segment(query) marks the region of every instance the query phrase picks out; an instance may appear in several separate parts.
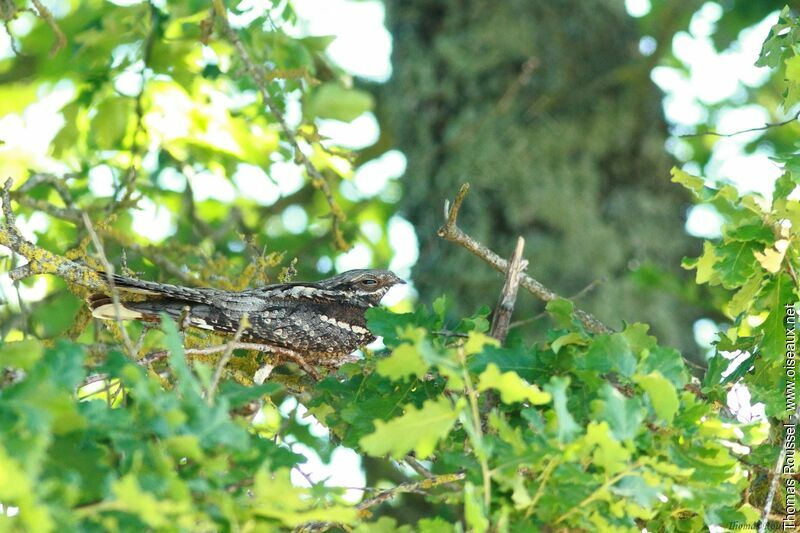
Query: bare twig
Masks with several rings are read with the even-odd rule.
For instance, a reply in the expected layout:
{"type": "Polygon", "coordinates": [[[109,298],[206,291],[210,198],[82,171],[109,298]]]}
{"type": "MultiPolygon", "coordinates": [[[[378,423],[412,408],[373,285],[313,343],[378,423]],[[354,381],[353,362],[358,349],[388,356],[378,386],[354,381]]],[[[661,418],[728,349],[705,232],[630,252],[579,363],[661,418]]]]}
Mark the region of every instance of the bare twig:
{"type": "Polygon", "coordinates": [[[407,455],[404,460],[415,472],[422,476],[426,478],[430,478],[434,477],[430,470],[429,470],[423,465],[412,455],[407,455]]]}
{"type": "MultiPolygon", "coordinates": [[[[304,360],[302,355],[294,351],[278,346],[246,342],[237,342],[203,348],[188,348],[184,351],[186,355],[208,355],[223,352],[232,347],[233,350],[240,349],[271,353],[277,356],[288,359],[294,362],[313,378],[318,381],[321,377],[317,371],[304,360]]],[[[167,358],[169,353],[165,350],[161,350],[147,354],[136,362],[141,365],[146,366],[167,358]]]]}
{"type": "MultiPolygon", "coordinates": [[[[70,178],[76,177],[76,174],[69,173],[59,176],[48,173],[33,173],[16,189],[11,192],[11,198],[19,203],[32,209],[46,213],[50,216],[78,224],[82,224],[82,215],[84,211],[90,213],[101,210],[106,209],[98,205],[92,205],[80,210],[76,205],[69,190],[64,181],[70,178]],[[64,206],[58,206],[46,200],[35,198],[26,193],[42,183],[53,187],[63,202],[64,206]]],[[[135,201],[128,199],[111,205],[120,208],[135,205],[135,201]]]]}
{"type": "MultiPolygon", "coordinates": [[[[577,292],[566,299],[574,301],[582,297],[590,292],[595,288],[605,282],[606,278],[599,278],[594,280],[577,292]]],[[[508,329],[513,329],[539,320],[547,316],[547,312],[544,311],[534,316],[529,318],[519,320],[511,323],[508,329]]]]}
{"type": "Polygon", "coordinates": [[[369,508],[389,500],[402,493],[421,492],[429,490],[435,487],[452,483],[465,479],[465,473],[456,473],[454,474],[446,474],[429,477],[419,481],[413,482],[403,483],[392,488],[381,492],[374,496],[363,501],[357,505],[357,509],[363,513],[369,508]]]}
{"type": "MultiPolygon", "coordinates": [[[[451,208],[446,200],[445,205],[445,224],[436,232],[440,237],[460,245],[485,261],[498,271],[505,272],[508,268],[508,262],[492,251],[462,231],[457,225],[458,212],[469,189],[469,184],[464,184],[460,189],[451,208]]],[[[521,274],[520,279],[520,284],[533,295],[545,301],[552,301],[561,297],[527,274],[521,274]]],[[[597,333],[612,333],[611,329],[590,313],[576,308],[574,314],[587,330],[597,333]]]]}
{"type": "Polygon", "coordinates": [[[538,502],[544,493],[544,489],[554,469],[558,466],[559,462],[558,457],[553,457],[548,463],[541,474],[539,486],[533,498],[528,505],[525,514],[526,519],[532,514],[538,502]]]}
{"type": "Polygon", "coordinates": [[[29,176],[24,183],[17,188],[14,192],[20,195],[28,192],[37,186],[44,183],[51,185],[57,192],[67,207],[74,207],[74,201],[68,188],[64,185],[63,180],[75,177],[75,174],[65,174],[62,178],[50,173],[34,173],[29,176]]]}
{"type": "Polygon", "coordinates": [[[46,22],[53,32],[56,39],[50,51],[50,57],[54,57],[60,50],[66,46],[67,42],[67,38],[56,22],[52,13],[44,6],[40,0],[32,0],[32,2],[36,8],[40,17],[46,22]]]}
{"type": "Polygon", "coordinates": [[[310,178],[313,185],[322,192],[331,210],[332,230],[337,247],[343,250],[349,249],[341,231],[340,224],[346,217],[336,203],[328,181],[310,160],[302,150],[295,134],[289,126],[282,111],[275,100],[267,89],[268,79],[261,67],[257,66],[243,44],[237,31],[231,26],[227,16],[224,0],[212,0],[213,8],[225,34],[236,50],[250,76],[254,81],[265,104],[278,123],[285,135],[294,152],[295,159],[302,164],[310,178]]]}
{"type": "MultiPolygon", "coordinates": [[[[464,472],[454,474],[445,474],[415,482],[403,483],[392,488],[380,492],[373,497],[364,500],[356,506],[363,518],[372,514],[368,509],[375,506],[390,500],[399,494],[408,493],[420,493],[438,486],[442,486],[450,484],[463,480],[465,476],[464,472]]],[[[315,521],[302,524],[296,527],[293,531],[296,533],[306,533],[324,531],[336,528],[351,531],[345,524],[328,521],[315,521]]],[[[357,490],[371,490],[366,488],[353,488],[357,490]]]]}
{"type": "Polygon", "coordinates": [[[800,111],[797,114],[783,121],[772,123],[768,123],[763,126],[759,127],[750,128],[729,133],[721,133],[714,131],[701,132],[679,135],[680,138],[689,138],[702,136],[733,137],[741,134],[759,131],[763,131],[772,128],[782,127],[796,121],[800,116],[800,111]]]}
{"type": "Polygon", "coordinates": [[[296,465],[292,468],[296,471],[306,480],[309,485],[309,487],[313,487],[316,484],[309,474],[308,474],[302,470],[299,466],[296,465]]]}
{"type": "Polygon", "coordinates": [[[78,388],[82,388],[91,384],[103,381],[110,379],[107,374],[102,373],[100,374],[94,374],[87,377],[81,383],[78,388]]]}
{"type": "Polygon", "coordinates": [[[140,79],[140,87],[135,100],[135,117],[136,123],[130,146],[130,160],[124,179],[120,180],[119,186],[114,192],[112,198],[116,200],[120,191],[125,191],[119,202],[113,202],[108,205],[108,210],[112,211],[126,204],[131,198],[135,190],[134,185],[138,174],[137,161],[142,155],[142,144],[140,140],[141,134],[145,132],[144,115],[144,96],[147,85],[147,72],[150,64],[160,13],[158,9],[152,2],[148,2],[150,16],[148,32],[142,44],[142,65],[139,73],[140,79]]]}
{"type": "MultiPolygon", "coordinates": [[[[758,528],[758,533],[764,533],[767,529],[770,518],[770,514],[779,481],[782,477],[782,474],[787,453],[790,442],[784,434],[782,446],[773,471],[769,489],[758,528]]],[[[788,422],[796,426],[799,418],[800,408],[790,418],[788,422]]]]}
{"type": "Polygon", "coordinates": [[[84,212],[83,214],[83,221],[94,245],[98,258],[103,265],[114,309],[114,317],[121,334],[125,348],[131,358],[135,359],[137,355],[132,342],[125,328],[122,318],[122,306],[120,302],[119,293],[114,282],[114,268],[108,259],[106,255],[101,241],[94,229],[90,219],[84,212]]]}
{"type": "Polygon", "coordinates": [[[437,336],[448,337],[467,338],[470,336],[465,333],[457,332],[446,330],[433,331],[432,334],[437,336]]]}
{"type": "Polygon", "coordinates": [[[260,385],[264,383],[268,379],[275,367],[274,365],[267,363],[257,369],[253,376],[253,383],[256,385],[260,385]]]}
{"type": "MultiPolygon", "coordinates": [[[[25,302],[21,295],[20,286],[20,280],[15,280],[13,284],[19,308],[19,315],[21,323],[21,330],[24,338],[26,338],[28,334],[28,310],[25,302]]],[[[12,254],[12,262],[13,268],[16,268],[16,264],[19,257],[17,254],[12,254]]]]}
{"type": "Polygon", "coordinates": [[[233,354],[236,345],[239,341],[244,331],[249,325],[248,314],[244,313],[241,318],[240,322],[234,335],[230,341],[226,344],[226,348],[218,362],[207,394],[207,401],[209,405],[213,405],[214,397],[225,366],[226,366],[233,354]]]}
{"type": "MultiPolygon", "coordinates": [[[[0,12],[2,12],[3,25],[5,29],[9,39],[9,43],[12,51],[15,56],[20,56],[20,51],[15,40],[14,34],[12,33],[10,25],[11,20],[14,14],[6,15],[4,9],[6,2],[0,2],[0,12]]],[[[11,3],[12,8],[15,6],[11,3]]]]}
{"type": "Polygon", "coordinates": [[[514,308],[522,273],[527,266],[528,262],[522,258],[522,254],[524,247],[524,239],[519,236],[515,250],[508,264],[505,282],[497,305],[495,311],[490,331],[490,336],[498,340],[501,344],[505,342],[514,308]]]}

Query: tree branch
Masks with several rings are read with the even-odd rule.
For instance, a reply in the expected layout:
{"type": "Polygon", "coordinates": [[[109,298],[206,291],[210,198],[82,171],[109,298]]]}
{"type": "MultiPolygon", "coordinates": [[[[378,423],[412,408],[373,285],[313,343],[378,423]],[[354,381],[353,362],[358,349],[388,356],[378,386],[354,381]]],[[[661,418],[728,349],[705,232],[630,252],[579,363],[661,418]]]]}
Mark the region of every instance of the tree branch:
{"type": "MultiPolygon", "coordinates": [[[[246,342],[231,342],[231,343],[203,348],[189,348],[185,349],[185,355],[208,355],[223,352],[229,349],[235,350],[240,349],[269,353],[290,360],[294,362],[313,378],[318,381],[321,377],[319,373],[303,359],[302,355],[292,350],[278,346],[246,342]]],[[[161,350],[152,352],[137,360],[137,364],[146,366],[167,358],[169,353],[167,350],[161,350]]]]}
{"type": "Polygon", "coordinates": [[[520,277],[524,269],[527,268],[528,262],[522,258],[522,254],[524,246],[524,239],[519,236],[515,250],[508,264],[505,282],[494,314],[490,331],[490,336],[498,340],[501,344],[504,343],[509,330],[510,322],[514,309],[520,282],[520,277]]]}
{"type": "Polygon", "coordinates": [[[387,501],[402,493],[417,492],[426,491],[438,486],[452,483],[465,479],[465,473],[460,473],[439,475],[427,478],[414,482],[403,483],[392,488],[381,492],[374,496],[363,501],[357,505],[357,509],[364,515],[369,515],[367,509],[387,501]]]}
{"type": "Polygon", "coordinates": [[[53,32],[55,37],[55,42],[52,47],[49,54],[52,59],[60,50],[66,46],[67,42],[67,38],[56,22],[53,15],[43,4],[40,0],[32,0],[32,2],[36,8],[40,17],[46,22],[53,32]]]}
{"type": "MultiPolygon", "coordinates": [[[[460,189],[451,208],[448,201],[445,201],[445,223],[437,232],[438,236],[460,245],[489,264],[499,272],[506,272],[508,268],[508,262],[488,248],[475,240],[460,229],[457,225],[458,212],[469,189],[469,184],[464,184],[460,189]]],[[[561,297],[533,278],[525,274],[520,275],[520,284],[533,295],[545,301],[552,301],[561,297]]],[[[614,331],[588,312],[575,308],[575,315],[587,330],[597,333],[607,334],[614,331]]]]}
{"type": "Polygon", "coordinates": [[[14,181],[9,177],[2,188],[2,209],[5,219],[0,228],[0,244],[26,258],[28,263],[11,271],[8,276],[14,281],[36,274],[54,274],[66,281],[84,286],[93,291],[100,291],[107,290],[107,284],[100,275],[92,269],[84,265],[57,255],[33,244],[24,238],[15,224],[15,219],[11,205],[11,187],[14,181]]]}
{"type": "MultiPolygon", "coordinates": [[[[780,452],[777,459],[770,484],[769,489],[758,528],[758,533],[765,533],[770,519],[770,514],[779,481],[782,477],[782,473],[789,445],[789,440],[784,436],[780,452]]],[[[798,416],[797,412],[789,418],[789,422],[796,426],[798,421],[798,416]]]]}
{"type": "Polygon", "coordinates": [[[703,136],[710,136],[723,137],[727,138],[736,136],[741,134],[759,131],[762,131],[787,125],[799,119],[800,117],[800,111],[792,117],[780,122],[772,123],[768,123],[763,126],[746,129],[728,133],[721,133],[714,131],[701,132],[679,135],[680,138],[689,138],[703,136]]]}
{"type": "Polygon", "coordinates": [[[326,179],[302,150],[295,134],[289,126],[279,106],[267,89],[268,80],[261,67],[257,66],[243,44],[236,30],[231,26],[227,16],[224,0],[212,0],[213,9],[227,38],[233,45],[244,64],[247,71],[257,87],[263,101],[280,126],[294,152],[295,159],[302,164],[310,178],[313,185],[323,193],[331,211],[332,229],[337,247],[346,251],[349,247],[345,241],[339,224],[345,220],[345,216],[336,203],[330,185],[326,179]]]}

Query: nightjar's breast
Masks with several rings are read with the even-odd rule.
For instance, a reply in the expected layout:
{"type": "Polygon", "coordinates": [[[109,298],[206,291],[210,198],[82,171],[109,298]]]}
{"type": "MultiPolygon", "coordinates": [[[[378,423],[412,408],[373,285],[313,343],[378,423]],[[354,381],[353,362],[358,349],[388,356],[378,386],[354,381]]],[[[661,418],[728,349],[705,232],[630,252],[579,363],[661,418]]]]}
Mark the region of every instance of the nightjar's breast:
{"type": "Polygon", "coordinates": [[[367,330],[364,314],[367,308],[345,304],[321,303],[304,301],[294,305],[288,303],[273,306],[254,314],[250,317],[251,328],[245,332],[245,336],[251,340],[272,343],[295,350],[305,355],[318,357],[320,361],[333,360],[349,354],[360,346],[371,342],[376,338],[367,330]]]}

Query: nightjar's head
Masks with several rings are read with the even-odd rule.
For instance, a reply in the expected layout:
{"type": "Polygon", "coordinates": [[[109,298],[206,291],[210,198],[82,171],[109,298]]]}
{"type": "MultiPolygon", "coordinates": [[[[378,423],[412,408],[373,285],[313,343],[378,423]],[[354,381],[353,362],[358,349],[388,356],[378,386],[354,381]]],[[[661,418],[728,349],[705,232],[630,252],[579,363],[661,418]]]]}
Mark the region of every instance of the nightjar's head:
{"type": "Polygon", "coordinates": [[[340,291],[350,294],[352,298],[365,302],[369,307],[378,305],[383,297],[389,289],[398,284],[407,283],[389,270],[363,269],[348,271],[318,283],[326,289],[340,291]]]}

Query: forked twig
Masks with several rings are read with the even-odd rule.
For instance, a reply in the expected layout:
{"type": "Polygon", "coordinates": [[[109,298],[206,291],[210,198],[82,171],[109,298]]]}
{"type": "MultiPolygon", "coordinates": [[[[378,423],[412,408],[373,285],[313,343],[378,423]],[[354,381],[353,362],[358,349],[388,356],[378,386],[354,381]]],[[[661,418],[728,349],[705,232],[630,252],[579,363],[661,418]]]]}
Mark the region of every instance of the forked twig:
{"type": "MultiPolygon", "coordinates": [[[[469,189],[469,184],[464,184],[460,189],[451,208],[446,200],[445,205],[445,223],[437,232],[438,236],[460,245],[486,262],[500,272],[506,272],[508,268],[508,262],[497,254],[462,231],[457,225],[457,219],[459,210],[469,189]]],[[[533,295],[545,301],[551,301],[561,298],[560,296],[527,274],[520,274],[520,284],[533,295]]],[[[607,334],[614,331],[593,315],[576,307],[574,314],[587,330],[597,333],[607,334]]]]}
{"type": "Polygon", "coordinates": [[[763,126],[750,128],[727,133],[722,133],[714,131],[699,132],[679,135],[680,138],[688,138],[704,136],[710,136],[723,137],[727,138],[736,136],[741,134],[767,130],[773,128],[781,127],[787,125],[800,119],[800,111],[793,116],[785,120],[779,122],[763,124],[763,126]]]}

